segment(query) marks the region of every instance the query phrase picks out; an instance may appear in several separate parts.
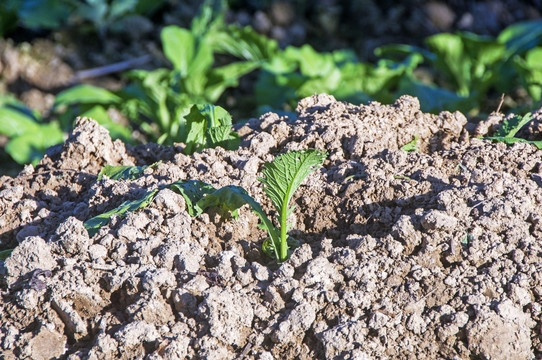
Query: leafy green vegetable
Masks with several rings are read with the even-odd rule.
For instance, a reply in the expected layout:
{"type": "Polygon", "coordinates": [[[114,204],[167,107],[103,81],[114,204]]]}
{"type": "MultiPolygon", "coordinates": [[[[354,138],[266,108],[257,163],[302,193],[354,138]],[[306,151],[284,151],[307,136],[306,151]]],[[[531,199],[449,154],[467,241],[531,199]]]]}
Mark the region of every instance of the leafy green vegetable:
{"type": "Polygon", "coordinates": [[[495,137],[504,137],[509,138],[514,137],[517,132],[526,124],[533,119],[533,118],[530,112],[522,117],[520,116],[516,116],[510,119],[505,120],[499,129],[495,133],[495,137]]]}
{"type": "Polygon", "coordinates": [[[103,213],[88,220],[84,222],[84,226],[87,230],[90,236],[92,236],[98,232],[100,228],[108,223],[111,216],[116,215],[121,217],[125,216],[127,212],[132,212],[138,209],[143,208],[147,206],[151,203],[159,189],[158,188],[153,190],[148,191],[141,199],[130,201],[126,201],[116,208],[107,212],[103,213]]]}
{"type": "Polygon", "coordinates": [[[17,162],[21,164],[26,164],[31,163],[35,165],[42,157],[48,147],[55,145],[63,141],[63,133],[57,122],[44,123],[39,114],[35,114],[18,103],[9,103],[0,107],[0,133],[8,136],[10,140],[5,147],[5,151],[17,162]]]}
{"type": "Polygon", "coordinates": [[[519,79],[522,85],[528,92],[534,102],[539,102],[542,98],[542,47],[537,47],[527,52],[524,59],[520,57],[514,57],[514,64],[519,74],[520,74],[519,79]]]}
{"type": "Polygon", "coordinates": [[[538,149],[542,149],[542,140],[538,141],[533,141],[514,137],[517,132],[533,118],[531,114],[532,113],[528,113],[522,117],[520,116],[516,116],[510,119],[505,120],[500,128],[495,132],[495,136],[489,137],[482,137],[482,139],[500,142],[510,145],[514,143],[519,142],[527,143],[535,145],[538,149]]]}
{"type": "Polygon", "coordinates": [[[145,169],[150,168],[148,167],[154,168],[162,162],[161,160],[150,165],[140,166],[117,166],[105,165],[101,170],[98,175],[97,181],[101,180],[105,176],[106,176],[113,180],[133,180],[141,177],[145,169]]]}
{"type": "Polygon", "coordinates": [[[535,47],[540,44],[542,35],[542,20],[535,20],[533,21],[529,21],[519,22],[511,25],[502,31],[499,35],[497,39],[498,42],[506,44],[507,54],[509,58],[517,54],[523,53],[535,47]]]}
{"type": "Polygon", "coordinates": [[[235,25],[231,25],[227,27],[226,31],[220,32],[213,36],[211,40],[214,44],[218,53],[231,55],[249,61],[268,61],[278,54],[278,44],[276,40],[268,38],[259,34],[250,27],[241,28],[235,25]]]}
{"type": "Polygon", "coordinates": [[[234,150],[238,148],[240,141],[239,135],[231,130],[232,122],[231,117],[227,111],[221,107],[207,104],[199,105],[197,104],[192,106],[189,114],[185,116],[187,123],[186,147],[184,152],[191,154],[201,148],[221,146],[228,150],[234,150]]]}
{"type": "Polygon", "coordinates": [[[418,135],[415,135],[414,139],[410,142],[402,146],[400,149],[401,150],[408,152],[414,152],[419,150],[417,146],[417,144],[419,137],[418,135]]]}
{"type": "Polygon", "coordinates": [[[307,176],[321,165],[328,154],[319,150],[310,149],[301,151],[292,151],[278,156],[273,162],[264,164],[263,172],[264,178],[258,178],[264,185],[264,190],[271,200],[277,212],[277,216],[280,226],[280,241],[273,239],[274,248],[279,250],[277,260],[281,262],[288,258],[287,232],[289,227],[287,220],[288,216],[292,213],[294,207],[288,208],[289,201],[298,187],[307,176]]]}
{"type": "Polygon", "coordinates": [[[182,195],[185,200],[187,206],[187,210],[190,215],[194,217],[200,215],[204,210],[197,203],[206,195],[214,192],[216,189],[212,186],[204,182],[197,180],[182,180],[173,183],[169,185],[170,189],[182,195]]]}

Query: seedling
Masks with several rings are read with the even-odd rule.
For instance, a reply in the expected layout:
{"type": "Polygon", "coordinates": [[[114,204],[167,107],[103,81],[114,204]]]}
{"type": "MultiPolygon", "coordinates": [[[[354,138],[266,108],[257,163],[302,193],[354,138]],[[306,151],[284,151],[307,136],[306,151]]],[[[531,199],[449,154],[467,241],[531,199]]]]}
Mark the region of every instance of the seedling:
{"type": "Polygon", "coordinates": [[[542,149],[542,141],[532,141],[520,138],[515,137],[516,133],[525,125],[533,119],[531,113],[528,113],[522,117],[521,116],[517,116],[503,122],[502,126],[495,132],[495,136],[491,137],[482,137],[482,139],[495,141],[498,142],[503,142],[509,145],[514,143],[519,142],[527,143],[535,145],[538,149],[542,149]]]}
{"type": "Polygon", "coordinates": [[[268,254],[273,254],[276,259],[280,262],[284,261],[289,257],[288,234],[289,226],[287,219],[294,209],[294,207],[289,208],[288,204],[294,193],[307,176],[321,166],[327,154],[318,150],[307,150],[303,151],[292,151],[279,156],[272,163],[266,163],[263,172],[265,178],[258,178],[264,185],[264,190],[271,200],[277,212],[277,218],[280,225],[280,236],[276,228],[267,229],[271,239],[264,241],[263,251],[268,254]]]}
{"type": "MultiPolygon", "coordinates": [[[[178,193],[184,197],[188,213],[192,216],[198,216],[209,207],[217,206],[232,213],[233,217],[238,218],[237,210],[245,204],[249,205],[252,211],[258,215],[262,222],[260,228],[267,230],[270,237],[264,241],[262,248],[263,252],[281,262],[287,260],[290,254],[289,250],[296,241],[288,236],[289,225],[287,220],[295,207],[288,207],[289,202],[297,189],[307,176],[321,166],[328,154],[319,150],[309,149],[298,151],[292,151],[278,156],[273,162],[264,164],[263,177],[258,179],[264,184],[264,191],[270,198],[277,212],[277,217],[280,228],[276,228],[264,212],[260,204],[253,198],[242,187],[230,185],[217,189],[210,185],[198,180],[183,180],[149,191],[140,199],[132,201],[126,201],[116,208],[86,221],[84,225],[91,236],[97,232],[100,227],[107,224],[110,217],[114,215],[123,216],[127,213],[148,206],[153,200],[159,189],[168,188],[178,193]]],[[[131,173],[139,177],[142,173],[139,168],[117,167],[110,166],[99,174],[108,175],[120,174],[117,179],[131,179],[131,173]]]]}
{"type": "Polygon", "coordinates": [[[407,152],[415,152],[419,151],[417,144],[419,137],[418,135],[415,135],[413,140],[406,144],[399,149],[407,152]]]}

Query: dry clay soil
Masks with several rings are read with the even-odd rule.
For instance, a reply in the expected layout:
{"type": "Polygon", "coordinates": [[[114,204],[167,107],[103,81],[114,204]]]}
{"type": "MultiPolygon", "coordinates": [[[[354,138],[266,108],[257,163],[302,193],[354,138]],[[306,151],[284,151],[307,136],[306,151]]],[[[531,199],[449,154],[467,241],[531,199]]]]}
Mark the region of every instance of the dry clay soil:
{"type": "MultiPolygon", "coordinates": [[[[3,177],[0,183],[1,248],[17,247],[2,266],[0,349],[5,359],[359,359],[542,359],[542,151],[522,142],[511,146],[474,138],[491,131],[504,115],[494,114],[474,128],[461,113],[423,114],[417,99],[404,96],[391,105],[372,104],[357,106],[337,101],[324,93],[300,101],[296,120],[270,113],[236,127],[243,139],[240,150],[208,149],[190,156],[184,156],[182,143],[172,147],[149,145],[134,147],[113,140],[94,120],[81,118],[65,143],[51,149],[36,168],[28,167],[15,178],[3,177]],[[199,179],[215,186],[242,185],[271,214],[272,208],[257,179],[265,162],[290,149],[320,148],[330,153],[321,169],[311,174],[295,194],[291,233],[301,243],[288,261],[279,265],[259,252],[266,233],[257,227],[258,217],[244,206],[236,220],[214,209],[195,218],[186,213],[184,197],[170,190],[160,190],[155,200],[146,208],[121,218],[116,216],[90,238],[82,222],[127,200],[137,199],[148,190],[182,179],[199,179]],[[134,181],[96,180],[103,165],[146,165],[162,159],[162,163],[134,181]],[[416,135],[420,136],[418,152],[399,150],[416,135]]],[[[542,113],[538,111],[526,135],[539,138],[542,113]]]]}

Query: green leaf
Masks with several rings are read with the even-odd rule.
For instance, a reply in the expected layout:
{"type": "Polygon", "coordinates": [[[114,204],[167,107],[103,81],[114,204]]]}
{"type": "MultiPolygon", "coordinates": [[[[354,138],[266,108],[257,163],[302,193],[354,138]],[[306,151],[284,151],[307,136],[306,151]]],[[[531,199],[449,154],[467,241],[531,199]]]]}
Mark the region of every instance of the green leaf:
{"type": "MultiPolygon", "coordinates": [[[[197,207],[202,211],[211,206],[219,206],[226,210],[233,212],[245,204],[248,204],[253,212],[257,214],[262,222],[261,227],[268,232],[273,243],[280,244],[279,234],[269,218],[267,217],[260,204],[249,195],[242,187],[231,185],[221,188],[211,193],[207,194],[197,203],[197,207]]],[[[278,250],[279,246],[275,247],[274,255],[276,259],[280,259],[278,250]]]]}
{"type": "Polygon", "coordinates": [[[196,104],[192,106],[189,114],[185,116],[187,133],[185,153],[191,154],[201,148],[214,146],[223,144],[223,145],[232,148],[237,142],[237,136],[231,130],[232,121],[231,116],[223,107],[206,104],[196,104]],[[225,133],[225,127],[230,128],[230,133],[225,133]],[[213,130],[211,135],[210,130],[217,127],[217,130],[213,130]],[[211,139],[211,143],[207,142],[211,139]]]}
{"type": "Polygon", "coordinates": [[[111,120],[105,108],[101,105],[97,105],[92,107],[88,110],[84,112],[79,116],[91,118],[95,120],[104,127],[110,132],[110,136],[114,139],[120,138],[126,143],[133,143],[133,141],[131,129],[111,120]]]}
{"type": "Polygon", "coordinates": [[[321,165],[327,154],[319,150],[309,149],[310,150],[292,151],[278,156],[273,162],[269,162],[264,165],[263,173],[265,177],[259,179],[264,185],[264,190],[272,201],[275,208],[279,214],[283,214],[283,209],[288,207],[288,204],[295,191],[300,185],[307,175],[316,170],[317,166],[321,165]]]}
{"type": "Polygon", "coordinates": [[[458,93],[463,96],[469,95],[469,87],[471,80],[471,59],[466,52],[462,39],[459,35],[446,33],[442,33],[428,37],[425,41],[430,48],[436,55],[435,66],[445,74],[450,80],[454,82],[458,93]]]}
{"type": "Polygon", "coordinates": [[[304,45],[299,49],[298,56],[300,67],[301,73],[310,77],[320,76],[327,77],[329,73],[337,69],[332,56],[330,53],[319,53],[314,50],[310,45],[304,45]]]}
{"type": "Polygon", "coordinates": [[[519,79],[524,88],[528,90],[530,96],[536,103],[542,99],[542,47],[537,47],[527,52],[524,59],[518,56],[514,57],[514,65],[520,75],[519,79]]]}
{"type": "Polygon", "coordinates": [[[177,26],[166,26],[161,33],[161,38],[163,45],[164,55],[170,60],[174,67],[179,72],[182,77],[187,76],[189,67],[194,57],[196,44],[194,36],[189,30],[181,28],[177,26]]]}
{"type": "Polygon", "coordinates": [[[113,180],[134,180],[142,176],[145,170],[150,167],[154,168],[159,165],[163,161],[159,161],[150,165],[140,166],[117,166],[105,165],[101,170],[98,175],[97,181],[99,181],[105,176],[106,176],[113,180]]]}
{"type": "Polygon", "coordinates": [[[482,137],[482,139],[487,140],[495,141],[498,142],[502,142],[508,145],[511,145],[517,142],[519,142],[531,144],[536,146],[537,148],[542,150],[542,140],[537,141],[533,141],[520,138],[510,137],[482,137]]]}
{"type": "Polygon", "coordinates": [[[126,201],[116,208],[112,210],[99,215],[92,218],[84,222],[84,226],[87,230],[90,236],[92,236],[98,232],[100,228],[108,223],[110,218],[114,215],[124,217],[128,212],[132,212],[141,208],[147,207],[153,200],[155,196],[159,190],[158,188],[153,190],[148,191],[143,197],[137,200],[126,201]]]}
{"type": "Polygon", "coordinates": [[[55,101],[55,108],[62,105],[85,104],[115,104],[120,102],[121,98],[113,93],[105,89],[90,85],[85,84],[73,87],[63,91],[56,96],[55,101]]]}
{"type": "Polygon", "coordinates": [[[518,22],[508,27],[500,33],[497,39],[499,43],[506,44],[507,54],[507,58],[517,54],[521,54],[528,50],[533,48],[541,43],[542,39],[542,20],[535,20],[533,21],[518,22]]]}
{"type": "Polygon", "coordinates": [[[285,261],[288,255],[288,247],[286,242],[288,229],[287,220],[294,208],[288,208],[289,201],[298,187],[307,176],[321,166],[328,153],[313,149],[292,151],[278,156],[273,162],[264,164],[263,172],[264,178],[258,178],[264,185],[264,190],[271,200],[278,214],[277,216],[281,227],[281,238],[280,243],[275,244],[275,248],[280,248],[280,252],[279,261],[285,261]]]}
{"type": "Polygon", "coordinates": [[[69,17],[71,12],[74,7],[72,2],[65,0],[26,0],[19,2],[17,11],[19,19],[25,27],[33,29],[45,28],[52,29],[60,27],[69,17]]]}
{"type": "Polygon", "coordinates": [[[204,182],[197,180],[180,180],[169,185],[168,187],[172,190],[183,196],[185,200],[187,207],[188,213],[192,216],[197,216],[203,212],[203,210],[197,204],[205,195],[217,191],[214,187],[204,182]]]}
{"type": "Polygon", "coordinates": [[[518,131],[526,124],[533,119],[531,113],[526,113],[523,117],[519,116],[516,116],[510,119],[505,120],[499,129],[495,133],[495,138],[513,138],[518,131]]]}
{"type": "Polygon", "coordinates": [[[207,144],[209,148],[213,148],[219,146],[227,150],[237,150],[240,144],[241,140],[239,134],[231,130],[231,126],[227,125],[225,126],[220,126],[209,129],[207,133],[208,137],[207,140],[207,144]]]}
{"type": "Polygon", "coordinates": [[[403,44],[392,44],[378,47],[374,51],[375,55],[379,57],[394,59],[400,58],[404,58],[412,54],[418,54],[422,55],[425,60],[432,62],[436,61],[436,55],[430,51],[421,47],[403,44]]]}
{"type": "Polygon", "coordinates": [[[205,147],[206,143],[206,133],[208,125],[208,121],[205,116],[203,116],[195,104],[191,109],[189,114],[185,118],[187,122],[187,131],[186,146],[184,150],[185,154],[191,154],[193,153],[202,147],[205,147]]]}
{"type": "Polygon", "coordinates": [[[20,111],[8,105],[0,107],[0,134],[3,134],[9,137],[13,137],[21,135],[25,133],[29,133],[33,132],[38,131],[39,125],[35,119],[27,114],[20,111]]]}
{"type": "Polygon", "coordinates": [[[278,51],[278,44],[276,40],[267,37],[259,34],[249,26],[241,28],[236,25],[229,25],[226,30],[213,35],[212,39],[213,43],[213,47],[219,53],[231,55],[249,61],[259,62],[269,60],[276,56],[278,51]]]}
{"type": "Polygon", "coordinates": [[[56,122],[53,123],[45,124],[41,124],[35,129],[12,138],[6,146],[5,150],[14,160],[20,164],[26,164],[31,163],[35,165],[40,161],[48,147],[55,145],[63,141],[63,133],[56,122]]]}
{"type": "Polygon", "coordinates": [[[419,136],[417,135],[415,135],[413,140],[410,142],[402,146],[400,149],[401,150],[408,152],[415,152],[419,150],[417,146],[417,142],[419,138],[419,136]]]}
{"type": "Polygon", "coordinates": [[[6,249],[8,250],[4,250],[0,251],[0,260],[5,260],[10,256],[14,249],[6,249]]]}
{"type": "Polygon", "coordinates": [[[226,0],[205,0],[200,7],[197,16],[193,18],[191,25],[191,30],[196,38],[200,38],[210,33],[214,35],[219,30],[224,26],[224,19],[227,8],[227,4],[226,0]]]}
{"type": "Polygon", "coordinates": [[[212,103],[216,102],[228,87],[234,87],[238,86],[240,77],[251,72],[261,65],[259,62],[236,62],[224,66],[212,69],[208,76],[208,80],[205,91],[206,98],[212,103]]]}

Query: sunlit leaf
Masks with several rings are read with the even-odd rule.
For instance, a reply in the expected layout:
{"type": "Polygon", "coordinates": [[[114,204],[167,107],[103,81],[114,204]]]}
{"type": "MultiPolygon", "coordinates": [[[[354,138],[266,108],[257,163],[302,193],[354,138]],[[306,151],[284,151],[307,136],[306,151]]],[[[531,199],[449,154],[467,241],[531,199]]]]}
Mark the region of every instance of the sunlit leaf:
{"type": "Polygon", "coordinates": [[[147,207],[151,203],[159,189],[149,190],[142,198],[136,200],[126,201],[116,208],[110,211],[103,213],[92,218],[84,222],[84,226],[87,230],[90,236],[92,236],[98,232],[100,228],[108,223],[110,218],[115,215],[123,217],[129,212],[132,212],[141,208],[147,207]]]}
{"type": "Polygon", "coordinates": [[[79,104],[114,104],[120,102],[121,98],[108,90],[94,86],[85,84],[73,87],[63,91],[56,96],[55,101],[55,106],[79,104]]]}
{"type": "Polygon", "coordinates": [[[140,166],[117,166],[105,165],[101,170],[98,175],[97,181],[101,180],[105,176],[106,176],[113,180],[133,180],[138,178],[142,176],[145,170],[150,167],[154,168],[161,163],[161,160],[150,165],[140,166]]]}

